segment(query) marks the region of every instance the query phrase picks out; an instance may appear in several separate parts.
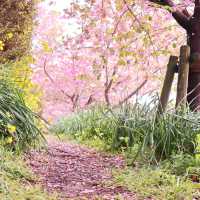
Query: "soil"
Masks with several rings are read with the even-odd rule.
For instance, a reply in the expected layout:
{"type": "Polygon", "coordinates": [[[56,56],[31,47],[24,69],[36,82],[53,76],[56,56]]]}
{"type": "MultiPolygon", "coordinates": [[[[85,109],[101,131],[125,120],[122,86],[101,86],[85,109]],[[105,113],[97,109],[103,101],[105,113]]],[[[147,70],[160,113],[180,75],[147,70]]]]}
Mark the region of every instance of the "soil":
{"type": "Polygon", "coordinates": [[[59,195],[59,199],[63,200],[66,199],[102,199],[109,200],[116,199],[133,200],[137,199],[135,194],[129,191],[125,188],[120,186],[108,186],[108,184],[104,184],[112,179],[112,168],[123,168],[125,165],[124,159],[120,156],[109,155],[105,153],[97,152],[96,150],[92,149],[70,142],[62,142],[54,138],[47,138],[47,150],[34,150],[30,151],[27,155],[27,161],[32,170],[39,178],[36,184],[40,184],[49,192],[57,192],[59,195]]]}

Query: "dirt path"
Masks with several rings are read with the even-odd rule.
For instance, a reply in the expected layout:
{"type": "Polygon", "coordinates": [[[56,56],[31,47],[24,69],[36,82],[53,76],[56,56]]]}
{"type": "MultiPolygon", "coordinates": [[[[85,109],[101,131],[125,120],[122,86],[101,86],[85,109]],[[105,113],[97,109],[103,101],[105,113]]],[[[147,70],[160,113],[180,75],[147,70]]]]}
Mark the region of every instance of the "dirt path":
{"type": "Polygon", "coordinates": [[[52,138],[48,138],[48,147],[47,151],[31,151],[28,155],[28,165],[32,168],[33,172],[41,177],[38,181],[45,188],[50,192],[57,191],[60,195],[60,199],[85,199],[91,199],[89,200],[98,199],[106,199],[110,200],[115,199],[116,195],[121,195],[123,200],[136,200],[136,195],[121,187],[106,187],[104,183],[112,178],[111,171],[112,167],[123,167],[124,163],[123,159],[118,156],[110,156],[97,152],[96,151],[76,144],[68,143],[61,142],[52,138]]]}

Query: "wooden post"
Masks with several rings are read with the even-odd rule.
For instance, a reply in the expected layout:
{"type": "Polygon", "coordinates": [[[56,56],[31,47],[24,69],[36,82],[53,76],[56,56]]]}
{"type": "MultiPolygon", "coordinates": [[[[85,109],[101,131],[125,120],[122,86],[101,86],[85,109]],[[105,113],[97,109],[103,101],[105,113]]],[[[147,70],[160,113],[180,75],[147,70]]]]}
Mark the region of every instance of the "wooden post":
{"type": "Polygon", "coordinates": [[[178,57],[176,56],[170,56],[169,63],[168,61],[167,69],[163,86],[161,93],[161,94],[160,98],[157,112],[157,116],[161,115],[166,109],[169,98],[172,85],[176,68],[176,66],[178,62],[178,57]]]}
{"type": "Polygon", "coordinates": [[[176,109],[179,106],[185,106],[187,101],[187,93],[188,85],[189,67],[189,63],[190,51],[190,47],[188,46],[182,46],[180,50],[180,61],[178,73],[178,79],[177,92],[176,105],[176,109]]]}

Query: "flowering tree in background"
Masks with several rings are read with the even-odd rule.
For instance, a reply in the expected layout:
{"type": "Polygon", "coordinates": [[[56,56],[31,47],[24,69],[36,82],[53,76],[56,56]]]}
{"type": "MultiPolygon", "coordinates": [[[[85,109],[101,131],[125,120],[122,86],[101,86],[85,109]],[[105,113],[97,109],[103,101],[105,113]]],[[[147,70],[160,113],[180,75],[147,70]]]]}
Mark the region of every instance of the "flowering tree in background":
{"type": "MultiPolygon", "coordinates": [[[[153,2],[140,0],[136,1],[116,0],[98,1],[92,0],[82,2],[77,1],[73,3],[62,12],[56,12],[46,7],[44,3],[40,3],[39,10],[38,25],[34,39],[34,50],[36,61],[34,66],[34,81],[40,84],[44,91],[43,112],[45,116],[50,116],[57,117],[73,111],[78,108],[83,108],[95,102],[103,102],[109,105],[117,105],[128,100],[136,94],[140,96],[152,91],[160,89],[163,71],[170,53],[177,53],[179,45],[183,43],[185,39],[185,34],[172,18],[169,9],[170,5],[164,4],[168,10],[159,9],[160,5],[160,1],[153,2]],[[71,34],[69,29],[74,27],[76,26],[75,34],[71,34]],[[69,22],[73,22],[72,26],[65,26],[69,22]]],[[[49,1],[50,5],[53,7],[55,2],[49,1]]]]}

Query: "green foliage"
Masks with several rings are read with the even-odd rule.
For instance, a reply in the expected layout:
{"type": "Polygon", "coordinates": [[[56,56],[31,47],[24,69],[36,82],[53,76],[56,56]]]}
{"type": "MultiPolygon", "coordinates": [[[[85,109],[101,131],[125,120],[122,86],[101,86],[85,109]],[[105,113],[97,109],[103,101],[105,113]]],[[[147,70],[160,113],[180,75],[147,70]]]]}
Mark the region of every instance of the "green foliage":
{"type": "Polygon", "coordinates": [[[132,105],[128,104],[114,109],[110,109],[103,106],[93,107],[88,110],[76,113],[72,116],[60,120],[52,127],[52,131],[62,135],[68,135],[88,145],[101,145],[105,148],[111,150],[120,151],[127,156],[128,165],[134,166],[134,168],[130,168],[113,171],[114,180],[107,184],[125,186],[130,190],[137,193],[140,199],[151,197],[158,199],[173,200],[175,199],[180,200],[184,199],[189,200],[198,195],[195,189],[200,186],[197,184],[193,185],[192,181],[199,182],[200,178],[200,161],[196,153],[198,150],[198,137],[200,132],[199,113],[193,113],[186,109],[179,111],[168,111],[162,116],[156,119],[156,108],[157,102],[153,100],[150,104],[142,105],[138,103],[132,105]]]}
{"type": "Polygon", "coordinates": [[[113,150],[126,150],[134,148],[135,156],[140,155],[151,162],[157,161],[169,158],[173,155],[181,153],[194,155],[197,145],[197,137],[200,131],[199,117],[198,113],[192,113],[187,110],[180,112],[167,112],[157,120],[155,120],[156,111],[155,102],[154,100],[150,105],[141,105],[137,103],[133,105],[125,105],[112,110],[104,107],[100,107],[92,108],[89,110],[77,113],[67,118],[60,120],[52,129],[58,133],[64,133],[73,134],[75,138],[78,138],[84,140],[97,138],[101,140],[113,150]]]}
{"type": "Polygon", "coordinates": [[[115,124],[114,120],[110,120],[111,116],[107,117],[107,116],[104,112],[106,108],[103,106],[98,106],[87,110],[81,111],[72,115],[69,117],[61,119],[60,121],[51,128],[51,131],[58,134],[65,133],[70,134],[77,139],[84,141],[89,140],[93,140],[97,141],[102,140],[105,145],[106,146],[110,146],[112,143],[112,135],[114,132],[115,124]]]}
{"type": "Polygon", "coordinates": [[[189,112],[190,111],[186,111],[184,112],[179,113],[181,114],[175,113],[167,113],[157,121],[154,124],[152,120],[151,122],[153,124],[150,128],[151,132],[147,137],[148,137],[144,144],[148,145],[148,143],[150,143],[152,150],[153,155],[155,155],[157,160],[164,158],[168,158],[172,156],[174,154],[180,153],[182,152],[187,154],[194,155],[197,145],[197,137],[199,133],[200,127],[199,121],[199,117],[197,114],[189,112]]]}
{"type": "Polygon", "coordinates": [[[30,51],[32,38],[32,33],[34,22],[33,18],[35,13],[35,6],[39,0],[3,0],[0,5],[0,27],[1,31],[0,36],[0,78],[6,80],[6,82],[10,82],[20,89],[23,93],[22,94],[28,107],[35,112],[40,112],[40,106],[39,99],[40,101],[41,92],[38,86],[32,83],[31,79],[32,71],[30,66],[34,61],[30,55],[30,51]]]}
{"type": "Polygon", "coordinates": [[[27,199],[36,200],[55,200],[54,195],[50,195],[53,197],[50,197],[44,192],[42,190],[39,186],[34,185],[36,178],[25,165],[23,162],[23,160],[22,156],[17,155],[12,152],[6,150],[0,146],[0,199],[3,200],[29,200],[27,199]]]}
{"type": "Polygon", "coordinates": [[[30,48],[32,34],[33,24],[34,8],[35,4],[35,0],[3,0],[0,4],[0,27],[1,31],[0,36],[0,63],[4,63],[12,60],[16,60],[27,54],[29,52],[30,48]]]}
{"type": "Polygon", "coordinates": [[[172,156],[169,160],[165,160],[165,161],[161,163],[161,168],[169,171],[173,174],[175,175],[184,177],[193,181],[194,182],[199,182],[200,180],[200,160],[197,155],[196,157],[186,154],[179,154],[172,156]]]}
{"type": "Polygon", "coordinates": [[[187,176],[188,174],[188,169],[192,167],[199,167],[200,165],[200,160],[197,158],[193,156],[187,154],[179,153],[181,154],[174,155],[168,160],[163,162],[162,164],[163,168],[169,169],[173,174],[179,175],[183,175],[187,176]]]}
{"type": "Polygon", "coordinates": [[[38,142],[42,137],[42,135],[36,124],[37,116],[26,106],[22,95],[22,91],[16,89],[12,86],[1,80],[0,83],[0,133],[1,143],[5,146],[12,148],[22,149],[38,143],[38,142]]]}
{"type": "Polygon", "coordinates": [[[41,90],[37,84],[33,83],[31,79],[32,77],[32,68],[29,66],[34,63],[34,59],[30,56],[23,56],[21,59],[15,62],[11,62],[6,64],[1,64],[2,69],[0,71],[0,78],[4,80],[13,84],[21,90],[26,104],[32,111],[36,112],[40,112],[41,110],[41,106],[40,99],[42,95],[42,94],[41,90]]]}
{"type": "Polygon", "coordinates": [[[149,197],[153,197],[154,199],[161,200],[182,200],[182,199],[186,200],[190,200],[192,199],[194,194],[193,185],[190,181],[185,181],[185,180],[181,178],[171,174],[158,168],[153,169],[149,167],[143,167],[145,168],[135,169],[117,170],[113,171],[114,180],[114,184],[121,186],[125,186],[130,190],[134,192],[136,192],[139,197],[139,199],[143,199],[149,197]]]}

